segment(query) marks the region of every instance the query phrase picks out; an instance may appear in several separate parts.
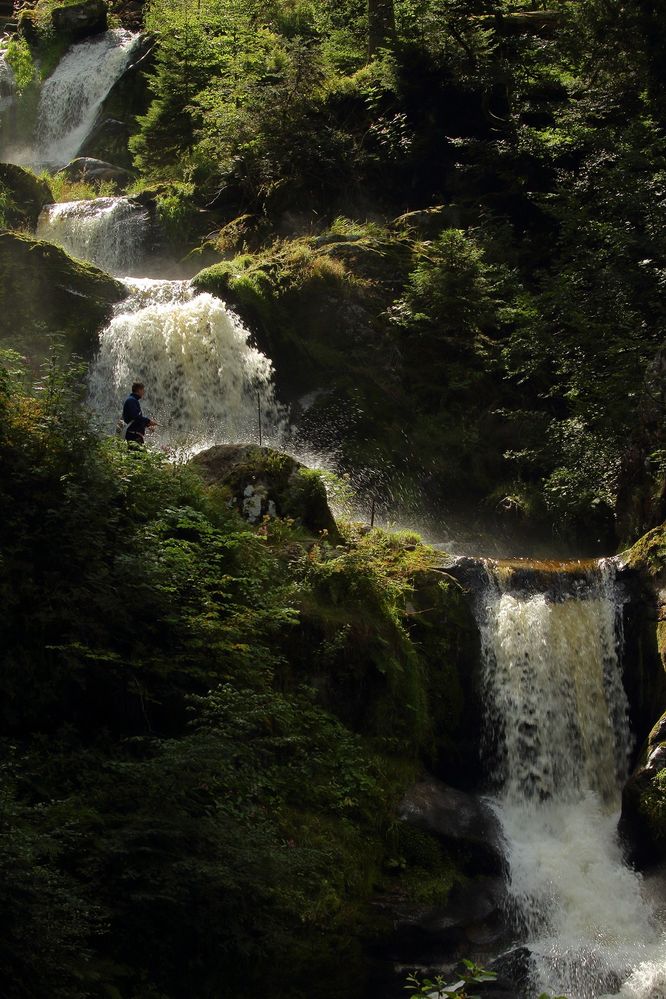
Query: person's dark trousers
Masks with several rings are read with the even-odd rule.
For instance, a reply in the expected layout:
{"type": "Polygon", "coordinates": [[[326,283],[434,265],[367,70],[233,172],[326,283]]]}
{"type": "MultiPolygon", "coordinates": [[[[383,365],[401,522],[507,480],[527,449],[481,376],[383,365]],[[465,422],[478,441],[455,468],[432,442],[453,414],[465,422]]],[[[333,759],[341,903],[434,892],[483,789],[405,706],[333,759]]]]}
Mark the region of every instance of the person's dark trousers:
{"type": "Polygon", "coordinates": [[[140,433],[128,431],[125,438],[128,442],[136,444],[140,446],[144,446],[145,444],[144,437],[140,433]]]}

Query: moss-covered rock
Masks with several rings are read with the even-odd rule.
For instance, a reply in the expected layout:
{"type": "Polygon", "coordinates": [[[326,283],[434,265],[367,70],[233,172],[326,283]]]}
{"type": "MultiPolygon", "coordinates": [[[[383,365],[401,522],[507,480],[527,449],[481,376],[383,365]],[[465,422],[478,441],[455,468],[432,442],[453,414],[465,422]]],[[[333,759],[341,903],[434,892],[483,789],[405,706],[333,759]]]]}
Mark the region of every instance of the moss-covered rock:
{"type": "Polygon", "coordinates": [[[208,483],[224,486],[230,491],[230,501],[246,519],[255,524],[260,523],[264,517],[286,517],[294,520],[316,536],[325,531],[331,542],[339,540],[337,525],[328,505],[326,490],[323,482],[318,474],[302,465],[289,455],[266,448],[238,445],[217,445],[197,455],[191,462],[208,483]]]}
{"type": "Polygon", "coordinates": [[[42,358],[48,347],[48,336],[63,333],[67,349],[85,356],[91,353],[96,343],[97,334],[111,315],[113,305],[127,295],[123,285],[92,265],[73,259],[58,247],[24,234],[6,232],[0,234],[0,336],[7,345],[25,352],[34,359],[42,358]]]}
{"type": "Polygon", "coordinates": [[[51,13],[51,20],[55,32],[73,41],[78,41],[106,31],[108,26],[108,9],[105,0],[82,0],[82,2],[62,3],[53,7],[51,13]]]}
{"type": "Polygon", "coordinates": [[[268,250],[255,255],[245,254],[202,270],[194,279],[194,286],[229,301],[250,325],[262,347],[273,358],[282,395],[290,401],[322,387],[327,390],[363,387],[385,394],[393,380],[391,370],[395,360],[390,350],[382,351],[385,339],[385,323],[380,317],[407,276],[412,257],[410,246],[403,236],[378,226],[344,223],[322,235],[278,242],[268,250]]]}
{"type": "Polygon", "coordinates": [[[480,700],[480,638],[469,595],[461,584],[444,570],[434,567],[415,573],[406,606],[410,635],[428,664],[426,675],[428,708],[432,723],[433,736],[431,766],[438,775],[460,787],[476,787],[481,776],[479,747],[481,735],[482,715],[480,700]]]}
{"type": "Polygon", "coordinates": [[[0,186],[5,188],[9,195],[10,199],[8,206],[5,210],[5,214],[8,226],[13,228],[24,227],[35,228],[40,212],[45,205],[53,202],[54,198],[48,184],[30,171],[19,166],[9,163],[0,163],[0,186]]]}
{"type": "Polygon", "coordinates": [[[624,788],[621,827],[636,862],[643,866],[659,862],[666,857],[666,524],[649,532],[622,556],[624,571],[632,590],[626,648],[626,682],[639,739],[653,725],[644,743],[636,769],[624,788]]]}
{"type": "Polygon", "coordinates": [[[400,805],[399,814],[402,821],[415,830],[435,837],[451,849],[465,849],[467,855],[474,858],[473,867],[476,873],[496,875],[502,874],[504,869],[503,852],[501,847],[502,833],[497,817],[486,804],[476,796],[446,785],[429,775],[425,776],[408,789],[400,805]]]}
{"type": "Polygon", "coordinates": [[[622,566],[620,575],[628,589],[629,599],[626,607],[625,636],[625,682],[631,702],[633,727],[642,741],[666,707],[666,524],[647,533],[630,549],[620,556],[622,566]]]}
{"type": "Polygon", "coordinates": [[[651,866],[666,860],[666,712],[655,726],[650,734],[639,765],[623,790],[622,811],[620,829],[630,844],[633,858],[641,867],[651,866]]]}
{"type": "Polygon", "coordinates": [[[666,583],[666,522],[648,532],[635,543],[622,557],[627,566],[634,569],[643,575],[662,584],[666,583]]]}

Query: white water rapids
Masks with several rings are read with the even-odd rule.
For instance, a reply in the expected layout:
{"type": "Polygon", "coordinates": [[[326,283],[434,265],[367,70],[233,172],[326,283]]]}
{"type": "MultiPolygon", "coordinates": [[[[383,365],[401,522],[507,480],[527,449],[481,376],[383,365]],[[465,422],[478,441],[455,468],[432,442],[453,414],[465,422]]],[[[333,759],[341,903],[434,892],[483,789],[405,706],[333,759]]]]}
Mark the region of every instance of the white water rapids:
{"type": "Polygon", "coordinates": [[[135,273],[144,255],[147,232],[147,211],[127,197],[107,197],[88,200],[59,203],[46,206],[40,216],[37,229],[37,236],[61,246],[71,255],[91,262],[112,274],[120,276],[135,273]]]}
{"type": "Polygon", "coordinates": [[[580,999],[611,995],[644,999],[663,999],[666,995],[666,943],[652,907],[644,896],[642,878],[625,864],[616,833],[622,780],[626,779],[630,742],[627,702],[622,683],[618,649],[618,602],[611,563],[588,569],[577,583],[548,592],[514,587],[511,570],[493,564],[480,612],[485,664],[484,682],[488,732],[496,762],[498,791],[493,803],[503,828],[510,871],[509,902],[519,941],[525,943],[531,955],[529,996],[544,992],[580,999]]]}
{"type": "Polygon", "coordinates": [[[112,321],[101,335],[99,352],[90,374],[90,399],[93,407],[103,418],[108,430],[113,428],[133,380],[145,381],[147,390],[143,409],[159,422],[158,444],[190,452],[218,442],[258,442],[260,410],[263,443],[278,444],[286,416],[274,398],[271,361],[249,343],[249,332],[223,302],[208,294],[196,295],[187,281],[126,280],[130,297],[118,305],[112,321]]]}
{"type": "Polygon", "coordinates": [[[1,152],[3,160],[40,170],[45,168],[56,169],[62,167],[75,157],[92,129],[103,101],[126,68],[139,36],[123,29],[113,29],[88,40],[71,46],[54,71],[42,85],[34,133],[29,142],[1,152]]]}

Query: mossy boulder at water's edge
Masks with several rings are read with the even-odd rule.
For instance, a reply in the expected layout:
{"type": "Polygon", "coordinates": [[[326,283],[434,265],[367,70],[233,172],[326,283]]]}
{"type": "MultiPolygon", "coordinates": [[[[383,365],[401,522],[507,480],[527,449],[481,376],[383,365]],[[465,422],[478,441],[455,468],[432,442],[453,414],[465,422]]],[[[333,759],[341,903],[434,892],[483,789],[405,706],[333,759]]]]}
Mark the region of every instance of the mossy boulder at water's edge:
{"type": "Polygon", "coordinates": [[[78,41],[106,31],[108,26],[108,9],[105,0],[82,0],[82,2],[60,4],[52,8],[51,15],[52,26],[56,33],[72,41],[78,41]]]}
{"type": "Polygon", "coordinates": [[[0,191],[4,186],[10,197],[10,203],[5,212],[8,224],[13,227],[22,226],[28,226],[34,230],[41,210],[44,206],[54,201],[53,195],[48,184],[43,180],[30,171],[14,164],[8,163],[0,163],[0,191]]]}
{"type": "Polygon", "coordinates": [[[623,789],[622,810],[620,828],[626,840],[630,843],[634,860],[642,867],[650,866],[666,859],[666,712],[651,732],[639,765],[623,789]]]}
{"type": "Polygon", "coordinates": [[[260,523],[264,517],[286,517],[294,520],[315,535],[325,531],[331,541],[339,540],[338,528],[328,505],[325,486],[316,471],[307,468],[288,455],[268,448],[243,445],[217,445],[197,455],[192,463],[207,483],[224,486],[231,492],[229,503],[251,523],[260,523]]]}
{"type": "Polygon", "coordinates": [[[6,345],[25,352],[33,359],[40,359],[48,349],[48,337],[58,333],[64,335],[67,350],[86,356],[91,354],[100,330],[110,317],[113,305],[124,298],[127,293],[123,285],[93,265],[69,257],[62,249],[24,234],[6,231],[0,234],[0,337],[6,345]]]}
{"type": "Polygon", "coordinates": [[[634,712],[639,742],[645,739],[636,768],[624,788],[620,828],[628,844],[634,860],[641,866],[649,866],[666,859],[666,524],[649,532],[624,554],[625,572],[633,575],[634,589],[632,601],[636,608],[629,622],[626,650],[628,691],[634,712]],[[651,728],[649,735],[645,738],[646,729],[651,728]]]}

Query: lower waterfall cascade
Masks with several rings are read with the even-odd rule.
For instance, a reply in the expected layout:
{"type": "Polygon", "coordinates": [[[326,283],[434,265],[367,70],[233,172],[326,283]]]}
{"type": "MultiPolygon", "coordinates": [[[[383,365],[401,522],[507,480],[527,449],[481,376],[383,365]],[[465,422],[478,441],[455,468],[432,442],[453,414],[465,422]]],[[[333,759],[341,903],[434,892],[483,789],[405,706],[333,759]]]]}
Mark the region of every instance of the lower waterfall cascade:
{"type": "Polygon", "coordinates": [[[607,995],[661,999],[666,995],[666,940],[655,910],[645,896],[642,877],[626,865],[617,833],[621,785],[626,778],[631,746],[627,701],[621,678],[621,597],[616,587],[613,561],[609,560],[575,571],[568,581],[566,565],[553,575],[554,587],[544,592],[542,580],[516,586],[512,565],[487,562],[488,580],[477,606],[483,646],[487,755],[492,761],[494,792],[492,803],[502,827],[509,870],[507,909],[518,942],[530,950],[528,996],[545,993],[576,999],[592,999],[607,995]]]}

